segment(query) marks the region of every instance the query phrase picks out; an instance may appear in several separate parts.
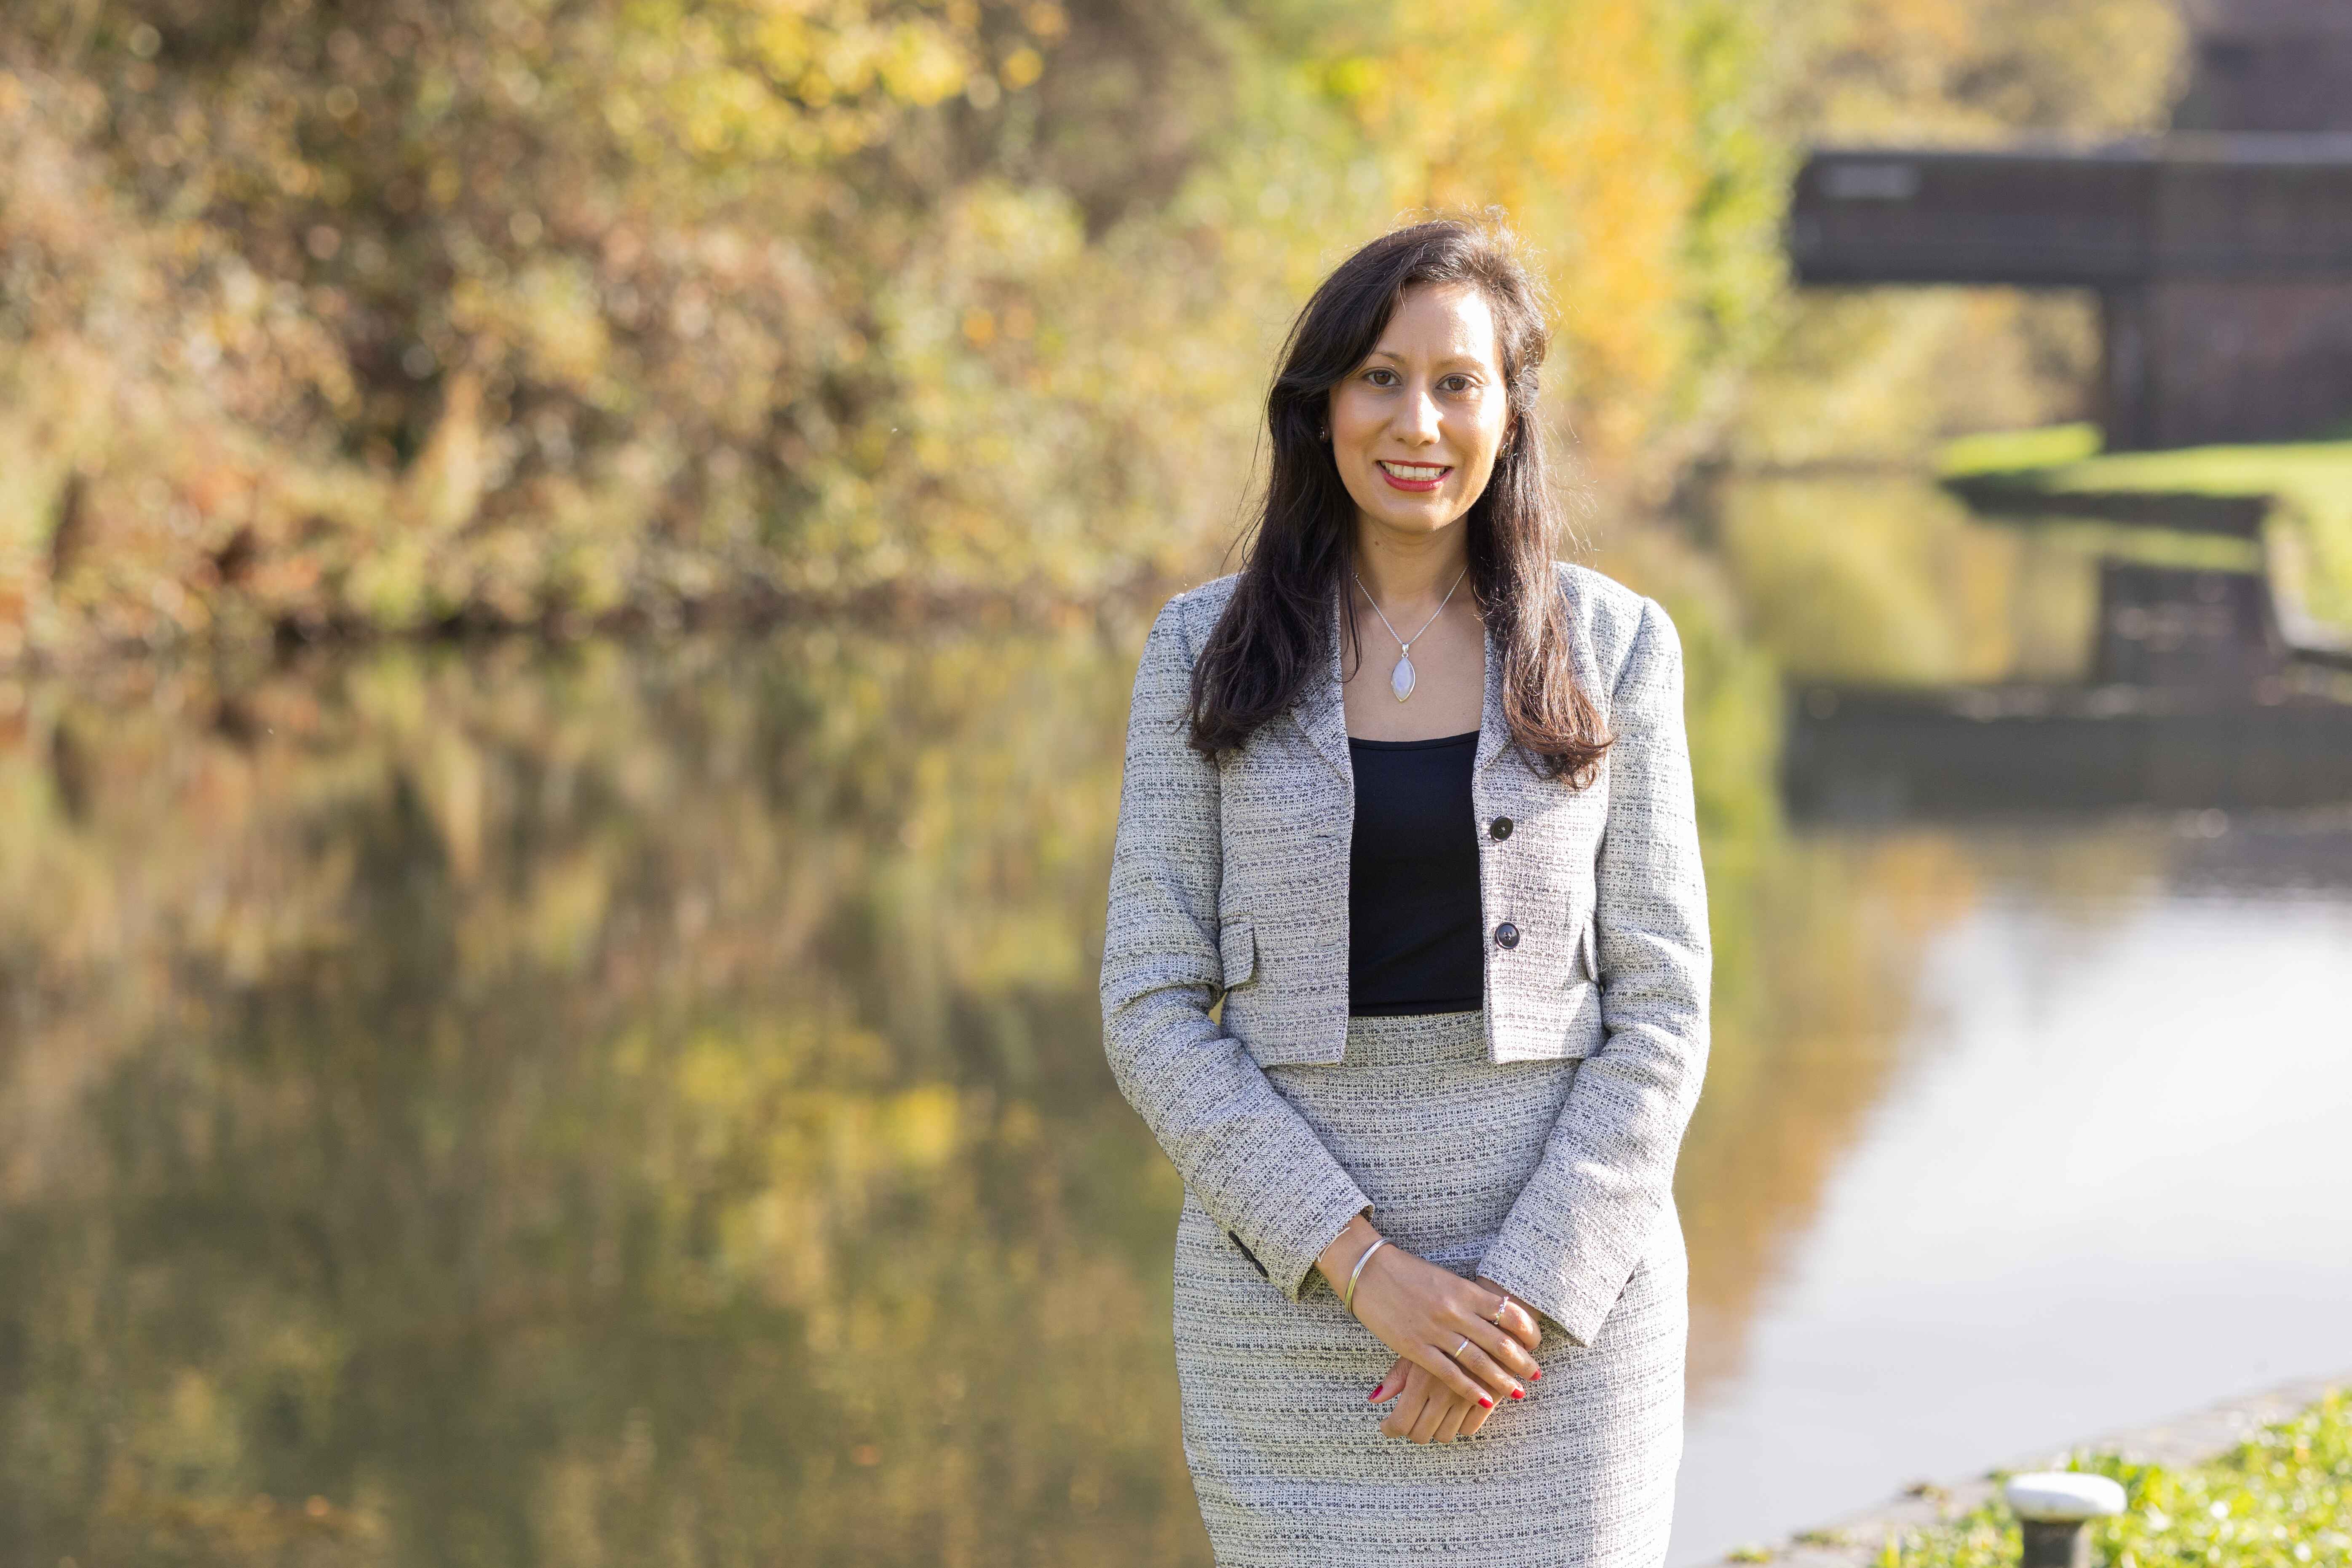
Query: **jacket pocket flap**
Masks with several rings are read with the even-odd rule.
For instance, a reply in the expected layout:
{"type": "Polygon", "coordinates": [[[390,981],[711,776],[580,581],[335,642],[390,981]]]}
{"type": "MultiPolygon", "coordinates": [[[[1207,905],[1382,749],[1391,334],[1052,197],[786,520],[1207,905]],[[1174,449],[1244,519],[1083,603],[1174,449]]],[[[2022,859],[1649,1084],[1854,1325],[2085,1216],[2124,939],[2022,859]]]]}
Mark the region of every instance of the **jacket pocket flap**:
{"type": "Polygon", "coordinates": [[[1256,955],[1253,927],[1247,915],[1224,918],[1221,924],[1219,942],[1223,984],[1227,991],[1247,983],[1255,973],[1256,955]]]}

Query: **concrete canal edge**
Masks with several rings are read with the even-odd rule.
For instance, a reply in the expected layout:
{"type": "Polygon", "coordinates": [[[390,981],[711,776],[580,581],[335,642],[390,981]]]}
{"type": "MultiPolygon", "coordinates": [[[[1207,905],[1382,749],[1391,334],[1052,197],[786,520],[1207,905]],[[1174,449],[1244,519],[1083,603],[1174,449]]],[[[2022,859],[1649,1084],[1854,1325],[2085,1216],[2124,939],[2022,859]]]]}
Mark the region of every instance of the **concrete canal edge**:
{"type": "MultiPolygon", "coordinates": [[[[2263,1426],[2286,1419],[2318,1401],[2331,1388],[2352,1388],[2352,1367],[2335,1374],[2297,1379],[2255,1394],[2233,1397],[2168,1419],[2032,1452],[1992,1469],[2005,1472],[2063,1468],[2071,1454],[2116,1453],[2134,1460],[2179,1468],[2201,1463],[2225,1452],[2263,1426]]],[[[1888,1539],[1957,1518],[1991,1498],[1998,1487],[1985,1475],[1941,1483],[1918,1483],[1892,1501],[1796,1534],[1765,1559],[1787,1568],[1867,1568],[1877,1562],[1888,1539]]],[[[1726,1563],[1760,1560],[1745,1554],[1723,1558],[1726,1563]]]]}

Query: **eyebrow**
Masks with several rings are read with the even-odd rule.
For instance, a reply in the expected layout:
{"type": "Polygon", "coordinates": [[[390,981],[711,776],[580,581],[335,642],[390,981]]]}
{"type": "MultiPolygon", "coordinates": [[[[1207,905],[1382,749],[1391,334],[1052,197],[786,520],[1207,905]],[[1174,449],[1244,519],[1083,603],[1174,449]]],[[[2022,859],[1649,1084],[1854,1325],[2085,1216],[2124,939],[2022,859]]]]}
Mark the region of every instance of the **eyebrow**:
{"type": "MultiPolygon", "coordinates": [[[[1454,353],[1443,357],[1436,362],[1439,365],[1465,365],[1482,370],[1489,368],[1488,362],[1474,354],[1454,353]]],[[[1376,347],[1366,355],[1366,359],[1383,358],[1402,363],[1404,356],[1393,351],[1376,347]]]]}

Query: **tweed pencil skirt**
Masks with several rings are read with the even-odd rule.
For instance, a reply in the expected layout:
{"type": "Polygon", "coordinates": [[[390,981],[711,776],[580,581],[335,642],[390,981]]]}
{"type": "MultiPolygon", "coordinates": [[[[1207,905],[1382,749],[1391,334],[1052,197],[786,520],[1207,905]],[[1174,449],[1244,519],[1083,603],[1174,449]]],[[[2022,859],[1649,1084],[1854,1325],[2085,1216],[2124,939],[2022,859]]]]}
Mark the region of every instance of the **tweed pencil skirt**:
{"type": "MultiPolygon", "coordinates": [[[[1174,1324],[1184,1450],[1220,1568],[1350,1568],[1458,1563],[1495,1568],[1654,1568],[1664,1559],[1680,1450],[1687,1320],[1686,1262],[1678,1218],[1671,1210],[1589,1349],[1549,1329],[1536,1354],[1545,1374],[1521,1402],[1504,1402],[1475,1438],[1420,1446],[1379,1432],[1387,1410],[1367,1399],[1394,1358],[1317,1279],[1294,1304],[1271,1285],[1188,1193],[1175,1244],[1174,1324]]],[[[1469,1278],[1538,1161],[1578,1068],[1572,1060],[1493,1065],[1486,1060],[1481,1012],[1350,1018],[1340,1064],[1268,1068],[1268,1075],[1374,1203],[1373,1219],[1400,1247],[1469,1278]]]]}

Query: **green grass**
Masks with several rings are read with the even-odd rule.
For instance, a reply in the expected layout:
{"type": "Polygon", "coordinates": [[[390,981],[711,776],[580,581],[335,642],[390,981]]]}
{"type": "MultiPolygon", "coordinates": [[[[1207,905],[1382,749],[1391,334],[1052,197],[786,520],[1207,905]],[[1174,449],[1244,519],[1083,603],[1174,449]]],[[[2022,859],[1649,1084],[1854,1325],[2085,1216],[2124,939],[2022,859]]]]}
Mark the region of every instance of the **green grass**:
{"type": "MultiPolygon", "coordinates": [[[[2202,1466],[2179,1470],[2104,1456],[2077,1461],[2074,1468],[2111,1476],[2124,1485],[2129,1501],[2126,1513],[2092,1528],[2093,1561],[2115,1568],[2338,1568],[2352,1563],[2352,1400],[2340,1389],[2293,1419],[2270,1426],[2226,1455],[2202,1466]]],[[[1879,1561],[1883,1568],[2010,1568],[2020,1560],[2019,1528],[2006,1506],[1996,1500],[1947,1524],[1887,1544],[1879,1561]]]]}
{"type": "Polygon", "coordinates": [[[1939,477],[1949,478],[1992,474],[2020,474],[2049,470],[2097,456],[2103,439],[2098,426],[2086,421],[2023,430],[1995,431],[1957,438],[1944,445],[1937,465],[1939,477]]]}
{"type": "Polygon", "coordinates": [[[2289,629],[2326,642],[2352,636],[2352,440],[2214,446],[2146,452],[2101,453],[2096,426],[2077,424],[1966,437],[1948,444],[1937,463],[1940,479],[1988,481],[2047,499],[2053,514],[2063,514],[2068,496],[2138,492],[2222,497],[2269,497],[2273,502],[2263,543],[2285,610],[2300,612],[2316,626],[2289,629]]]}

